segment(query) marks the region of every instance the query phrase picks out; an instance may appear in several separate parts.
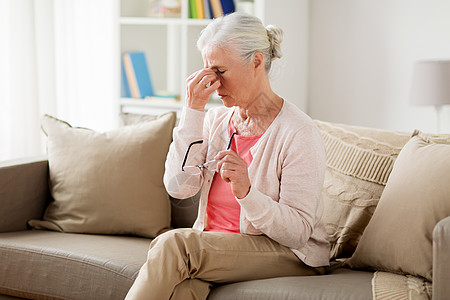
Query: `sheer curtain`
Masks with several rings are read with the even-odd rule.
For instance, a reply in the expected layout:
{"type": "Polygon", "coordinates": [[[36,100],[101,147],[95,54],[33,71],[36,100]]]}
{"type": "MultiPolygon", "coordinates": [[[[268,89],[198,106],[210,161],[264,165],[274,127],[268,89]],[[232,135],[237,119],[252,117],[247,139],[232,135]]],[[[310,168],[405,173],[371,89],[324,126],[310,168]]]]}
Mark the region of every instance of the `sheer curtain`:
{"type": "Polygon", "coordinates": [[[45,138],[40,129],[40,117],[46,113],[64,120],[75,126],[88,127],[101,132],[116,127],[117,106],[116,102],[116,66],[115,62],[116,42],[116,1],[106,0],[0,0],[0,160],[36,155],[45,153],[45,138]]]}

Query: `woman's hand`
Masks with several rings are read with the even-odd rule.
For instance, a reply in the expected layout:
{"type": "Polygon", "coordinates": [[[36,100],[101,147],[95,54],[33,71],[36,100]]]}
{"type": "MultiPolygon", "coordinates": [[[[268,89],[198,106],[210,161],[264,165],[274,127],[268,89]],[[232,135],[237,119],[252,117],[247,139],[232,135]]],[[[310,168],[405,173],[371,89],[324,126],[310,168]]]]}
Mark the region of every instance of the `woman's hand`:
{"type": "Polygon", "coordinates": [[[208,101],[210,94],[212,93],[220,87],[220,82],[218,77],[215,71],[209,68],[205,68],[198,71],[189,76],[186,81],[187,90],[186,93],[186,106],[190,108],[203,111],[208,101]]]}
{"type": "Polygon", "coordinates": [[[240,199],[244,198],[249,192],[251,185],[248,175],[248,168],[247,164],[237,153],[232,150],[227,150],[219,152],[215,159],[215,160],[219,160],[218,167],[218,171],[222,178],[226,182],[230,182],[231,190],[234,196],[240,199]]]}

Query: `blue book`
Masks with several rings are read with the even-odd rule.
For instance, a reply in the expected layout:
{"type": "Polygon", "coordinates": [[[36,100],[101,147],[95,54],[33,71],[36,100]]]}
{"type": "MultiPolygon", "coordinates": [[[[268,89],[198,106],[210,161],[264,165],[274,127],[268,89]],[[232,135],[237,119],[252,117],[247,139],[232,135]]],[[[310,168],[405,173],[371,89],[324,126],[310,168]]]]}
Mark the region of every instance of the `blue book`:
{"type": "Polygon", "coordinates": [[[129,89],[128,82],[125,71],[123,60],[122,59],[121,66],[121,97],[131,97],[130,91],[129,89]]]}
{"type": "Polygon", "coordinates": [[[152,96],[154,95],[152,83],[146,60],[145,53],[143,52],[128,52],[123,55],[123,61],[127,82],[131,97],[136,98],[144,98],[147,96],[152,96]]]}
{"type": "Polygon", "coordinates": [[[220,0],[221,4],[222,4],[223,14],[226,15],[235,12],[235,7],[234,0],[220,0]]]}

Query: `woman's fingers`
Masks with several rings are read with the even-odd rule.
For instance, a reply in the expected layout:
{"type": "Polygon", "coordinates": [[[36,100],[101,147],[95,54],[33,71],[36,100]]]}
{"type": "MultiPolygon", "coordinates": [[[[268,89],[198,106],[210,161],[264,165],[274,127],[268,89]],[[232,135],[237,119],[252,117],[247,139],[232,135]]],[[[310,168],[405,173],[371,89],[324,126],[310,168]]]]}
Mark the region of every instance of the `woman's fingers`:
{"type": "Polygon", "coordinates": [[[225,182],[230,183],[231,181],[231,179],[230,179],[232,175],[230,171],[225,170],[221,169],[220,173],[221,177],[225,182]]]}
{"type": "Polygon", "coordinates": [[[220,151],[214,158],[215,160],[219,160],[223,159],[227,155],[231,157],[238,157],[240,158],[235,151],[231,150],[222,150],[224,151],[220,151]]]}
{"type": "Polygon", "coordinates": [[[217,77],[218,76],[209,74],[204,76],[203,76],[199,82],[198,81],[198,86],[201,88],[205,88],[207,89],[213,84],[217,82],[220,82],[217,77]]]}
{"type": "Polygon", "coordinates": [[[221,84],[219,80],[214,81],[209,87],[208,90],[210,90],[210,93],[214,92],[216,90],[220,87],[220,83],[221,84]]]}
{"type": "Polygon", "coordinates": [[[190,75],[187,80],[187,91],[186,104],[188,107],[200,110],[203,110],[205,106],[209,99],[210,94],[212,93],[220,87],[220,82],[218,77],[216,73],[211,69],[202,69],[190,75]]]}
{"type": "Polygon", "coordinates": [[[205,85],[209,82],[217,80],[218,78],[217,74],[212,70],[210,69],[202,69],[198,71],[197,71],[190,76],[189,76],[187,80],[190,84],[195,86],[201,84],[201,85],[205,85]]]}
{"type": "Polygon", "coordinates": [[[229,168],[232,164],[245,166],[247,168],[245,161],[243,161],[241,157],[239,157],[237,153],[232,150],[226,150],[218,153],[214,159],[219,161],[217,169],[220,170],[225,163],[226,163],[229,168]]]}
{"type": "Polygon", "coordinates": [[[216,160],[220,160],[218,164],[218,171],[224,181],[230,183],[231,190],[234,195],[239,198],[245,197],[248,193],[250,189],[250,181],[248,175],[248,168],[247,164],[238,154],[231,150],[227,150],[219,153],[215,158],[216,160]]]}

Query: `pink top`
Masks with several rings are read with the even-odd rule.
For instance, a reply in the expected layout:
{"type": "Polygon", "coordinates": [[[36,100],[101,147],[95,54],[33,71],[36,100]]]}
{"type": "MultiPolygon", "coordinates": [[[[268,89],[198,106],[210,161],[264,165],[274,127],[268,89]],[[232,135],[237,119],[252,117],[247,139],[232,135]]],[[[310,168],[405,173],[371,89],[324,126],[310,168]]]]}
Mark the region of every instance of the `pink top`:
{"type": "MultiPolygon", "coordinates": [[[[207,208],[207,224],[205,230],[210,231],[240,233],[240,205],[231,191],[230,184],[224,181],[221,177],[219,173],[215,173],[212,182],[209,194],[207,208]]],[[[236,134],[233,139],[230,149],[236,152],[247,164],[249,166],[253,159],[249,149],[253,147],[262,135],[262,134],[255,136],[241,136],[236,134]]],[[[230,131],[230,135],[236,131],[230,119],[229,127],[230,131]]]]}

